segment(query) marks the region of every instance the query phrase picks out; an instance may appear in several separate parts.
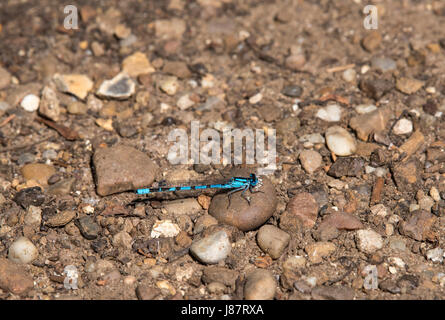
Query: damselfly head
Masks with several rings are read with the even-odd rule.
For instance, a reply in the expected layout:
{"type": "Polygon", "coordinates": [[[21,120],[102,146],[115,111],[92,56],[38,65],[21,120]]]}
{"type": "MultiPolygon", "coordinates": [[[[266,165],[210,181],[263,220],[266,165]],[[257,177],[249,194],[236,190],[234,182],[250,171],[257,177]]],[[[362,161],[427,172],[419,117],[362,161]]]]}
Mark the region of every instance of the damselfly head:
{"type": "Polygon", "coordinates": [[[255,174],[250,174],[249,181],[250,179],[250,186],[251,184],[254,188],[257,185],[258,181],[258,180],[255,174]]]}

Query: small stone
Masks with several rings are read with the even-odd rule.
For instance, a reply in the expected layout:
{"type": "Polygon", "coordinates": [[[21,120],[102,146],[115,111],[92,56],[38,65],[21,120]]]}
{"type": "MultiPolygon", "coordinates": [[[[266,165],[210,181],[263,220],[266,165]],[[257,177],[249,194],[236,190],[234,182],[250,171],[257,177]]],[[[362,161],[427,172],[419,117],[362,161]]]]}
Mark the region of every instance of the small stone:
{"type": "Polygon", "coordinates": [[[192,74],[187,65],[185,62],[177,61],[167,61],[164,65],[162,70],[163,72],[174,76],[181,79],[190,78],[192,74]]]}
{"type": "Polygon", "coordinates": [[[438,247],[427,251],[426,256],[427,259],[432,261],[433,262],[443,263],[444,254],[444,250],[438,247]]]}
{"type": "Polygon", "coordinates": [[[177,105],[181,110],[185,110],[193,106],[195,103],[194,101],[190,99],[190,95],[188,94],[187,94],[180,97],[177,102],[177,105]]]}
{"type": "Polygon", "coordinates": [[[376,216],[385,217],[388,215],[388,209],[382,204],[378,204],[373,206],[370,208],[371,213],[376,216]]]}
{"type": "Polygon", "coordinates": [[[308,255],[308,258],[311,263],[320,263],[324,260],[322,259],[328,257],[334,252],[335,252],[336,248],[335,244],[334,244],[330,242],[316,242],[305,247],[305,251],[308,255]]]}
{"type": "Polygon", "coordinates": [[[155,72],[154,67],[150,63],[145,54],[141,52],[137,52],[127,57],[122,61],[122,70],[126,73],[131,77],[135,78],[142,74],[147,74],[155,72]]]}
{"type": "Polygon", "coordinates": [[[1,67],[0,68],[0,90],[7,88],[10,85],[12,77],[10,73],[5,69],[1,67]]]}
{"type": "Polygon", "coordinates": [[[22,99],[21,103],[21,107],[28,112],[32,112],[36,111],[39,107],[40,102],[40,98],[33,94],[28,94],[22,99]]]}
{"type": "Polygon", "coordinates": [[[98,91],[97,90],[97,95],[101,97],[122,100],[128,99],[130,97],[135,93],[135,83],[128,75],[124,73],[120,73],[110,80],[105,80],[101,85],[98,91]]]}
{"type": "Polygon", "coordinates": [[[57,152],[53,149],[48,149],[50,150],[46,150],[42,153],[42,157],[43,159],[56,160],[58,156],[57,152]]]}
{"type": "Polygon", "coordinates": [[[380,108],[372,112],[351,118],[350,122],[349,124],[351,128],[355,130],[358,138],[364,141],[367,141],[369,136],[374,133],[380,132],[384,130],[389,119],[392,111],[388,108],[380,108]]]}
{"type": "Polygon", "coordinates": [[[432,186],[430,190],[430,194],[434,201],[438,202],[442,199],[441,198],[440,194],[436,187],[432,186]]]}
{"type": "MultiPolygon", "coordinates": [[[[60,196],[66,195],[70,193],[73,185],[76,180],[75,178],[71,178],[69,179],[62,180],[54,183],[50,186],[48,187],[47,192],[48,194],[60,196]]],[[[49,182],[50,178],[49,180],[48,178],[48,184],[49,182]]]]}
{"type": "Polygon", "coordinates": [[[338,158],[332,165],[327,173],[327,174],[336,178],[340,178],[346,176],[355,177],[359,177],[364,171],[364,161],[362,158],[354,157],[346,157],[342,158],[338,158]]]}
{"type": "Polygon", "coordinates": [[[403,192],[407,191],[411,191],[418,188],[416,186],[421,180],[421,176],[420,169],[421,165],[418,160],[414,158],[414,159],[406,162],[402,162],[394,167],[392,169],[393,176],[396,183],[398,189],[403,192]]]}
{"type": "Polygon", "coordinates": [[[56,172],[53,166],[47,165],[45,164],[35,163],[33,164],[27,164],[21,168],[21,172],[24,177],[27,181],[32,180],[33,180],[37,181],[40,185],[45,186],[47,185],[47,182],[49,178],[50,177],[56,172]]]}
{"type": "Polygon", "coordinates": [[[199,234],[200,233],[209,227],[213,225],[217,225],[219,221],[210,215],[207,214],[202,216],[197,219],[194,225],[193,233],[195,234],[199,234]]]}
{"type": "Polygon", "coordinates": [[[22,206],[25,209],[32,205],[37,207],[41,205],[42,205],[45,200],[45,197],[40,187],[32,187],[30,188],[22,189],[15,195],[14,200],[17,204],[22,206]]]}
{"type": "Polygon", "coordinates": [[[313,196],[309,193],[304,192],[298,194],[293,198],[288,203],[286,211],[281,215],[280,220],[280,228],[281,228],[290,232],[294,232],[301,228],[304,230],[309,230],[313,228],[316,222],[318,213],[318,204],[313,196]]]}
{"type": "Polygon", "coordinates": [[[180,199],[171,201],[166,201],[162,202],[162,205],[166,211],[168,215],[173,215],[171,216],[178,217],[184,215],[188,215],[192,216],[201,212],[202,209],[198,202],[195,198],[188,198],[184,199],[180,199]]]}
{"type": "Polygon", "coordinates": [[[82,234],[86,239],[91,240],[96,239],[99,234],[101,230],[100,226],[96,223],[93,217],[89,216],[85,216],[75,221],[76,226],[77,226],[82,234]]]}
{"type": "Polygon", "coordinates": [[[154,300],[161,293],[160,289],[157,288],[153,286],[151,286],[147,284],[139,284],[136,289],[136,294],[139,300],[154,300]]]}
{"type": "Polygon", "coordinates": [[[418,241],[423,241],[428,239],[433,240],[432,238],[434,238],[431,229],[437,218],[429,212],[421,210],[413,211],[407,221],[402,221],[400,224],[399,230],[401,234],[411,238],[418,241]]]}
{"type": "Polygon", "coordinates": [[[51,88],[47,86],[42,90],[42,97],[39,109],[39,113],[50,119],[54,121],[58,121],[60,117],[60,110],[59,101],[57,97],[56,92],[51,88]]]}
{"type": "Polygon", "coordinates": [[[22,264],[27,264],[35,260],[38,256],[38,251],[34,244],[28,239],[24,237],[20,237],[14,241],[11,245],[8,250],[8,259],[15,263],[22,264]]]}
{"type": "Polygon", "coordinates": [[[259,246],[264,252],[268,254],[274,259],[278,259],[282,255],[290,240],[290,235],[276,227],[271,225],[263,225],[259,230],[257,234],[257,241],[259,246]]]}
{"type": "Polygon", "coordinates": [[[190,252],[200,261],[207,264],[214,264],[219,262],[227,257],[231,250],[231,244],[227,235],[226,231],[222,230],[205,237],[197,241],[194,241],[190,248],[190,252]]]}
{"type": "Polygon", "coordinates": [[[93,87],[94,84],[87,76],[79,74],[75,74],[61,75],[57,74],[53,77],[56,83],[59,91],[70,93],[74,95],[83,101],[87,97],[88,93],[93,87]]]}
{"type": "Polygon", "coordinates": [[[30,205],[27,210],[25,215],[24,216],[24,221],[25,225],[35,228],[39,227],[42,221],[42,210],[38,207],[31,205],[30,205]]]}
{"type": "Polygon", "coordinates": [[[355,70],[353,69],[347,69],[342,73],[342,77],[344,81],[348,82],[352,82],[355,81],[357,75],[355,70]]]}
{"type": "Polygon", "coordinates": [[[382,37],[380,33],[377,31],[371,31],[363,38],[362,43],[363,47],[368,51],[371,52],[377,49],[380,45],[382,41],[382,37]]]}
{"type": "Polygon", "coordinates": [[[424,112],[430,115],[434,115],[433,116],[438,112],[438,108],[437,103],[433,100],[432,99],[428,99],[426,103],[423,106],[423,108],[424,112]]]}
{"type": "Polygon", "coordinates": [[[395,238],[391,238],[389,242],[389,247],[393,250],[399,251],[403,252],[406,251],[406,241],[402,239],[395,238]]]}
{"type": "Polygon", "coordinates": [[[113,119],[107,119],[97,118],[95,122],[98,126],[108,131],[114,131],[113,123],[113,119]]]}
{"type": "Polygon", "coordinates": [[[397,66],[395,61],[389,58],[376,57],[372,59],[371,62],[372,67],[383,72],[391,71],[396,70],[397,66]]]}
{"type": "Polygon", "coordinates": [[[160,80],[159,86],[161,90],[167,94],[172,96],[173,94],[174,96],[178,89],[178,87],[179,85],[176,77],[168,77],[161,81],[160,80]]]}
{"type": "Polygon", "coordinates": [[[303,143],[308,143],[312,145],[321,144],[325,144],[325,138],[319,133],[315,133],[311,134],[305,134],[298,140],[303,143]]]}
{"type": "Polygon", "coordinates": [[[401,77],[403,78],[398,78],[396,82],[396,88],[403,93],[408,94],[412,94],[416,92],[421,88],[423,87],[424,83],[423,81],[417,80],[416,79],[401,77]]]}
{"type": "Polygon", "coordinates": [[[348,287],[344,286],[322,286],[314,288],[311,292],[312,298],[318,300],[353,300],[355,295],[354,290],[348,287]]]}
{"type": "Polygon", "coordinates": [[[132,246],[132,237],[128,233],[124,231],[120,231],[113,236],[112,242],[115,247],[122,248],[127,250],[131,250],[132,246]]]}
{"type": "Polygon", "coordinates": [[[186,25],[185,21],[177,18],[172,19],[168,20],[167,19],[157,20],[154,23],[155,33],[157,38],[164,39],[164,40],[169,39],[180,39],[185,31],[186,29],[186,25]]]}
{"type": "Polygon", "coordinates": [[[398,135],[402,135],[411,133],[413,130],[413,125],[411,121],[407,119],[403,118],[399,120],[398,120],[394,126],[393,129],[394,134],[398,135]]]}
{"type": "Polygon", "coordinates": [[[276,281],[273,275],[270,271],[262,269],[257,269],[248,274],[244,287],[244,300],[271,300],[274,298],[276,290],[276,281]]]}
{"type": "Polygon", "coordinates": [[[259,103],[262,99],[263,97],[262,93],[258,93],[249,98],[249,103],[251,104],[255,104],[259,103]]]}
{"type": "Polygon", "coordinates": [[[70,104],[69,104],[67,109],[68,113],[76,115],[81,115],[86,114],[88,109],[87,107],[88,106],[83,103],[77,101],[70,104]]]}
{"type": "Polygon", "coordinates": [[[102,56],[105,52],[104,46],[100,43],[96,41],[93,41],[91,45],[91,49],[93,53],[93,55],[97,57],[102,56]]]}
{"type": "Polygon", "coordinates": [[[8,109],[9,110],[11,108],[10,104],[4,101],[0,101],[0,117],[4,115],[8,109]]]}
{"type": "Polygon", "coordinates": [[[373,100],[378,100],[383,97],[386,93],[390,92],[394,87],[394,84],[390,81],[383,79],[377,79],[368,78],[361,80],[359,86],[362,91],[369,97],[375,99],[373,100]]]}
{"type": "Polygon", "coordinates": [[[332,104],[318,110],[316,116],[317,117],[325,121],[330,122],[336,122],[340,121],[341,117],[342,111],[341,107],[336,104],[332,104]]]}
{"type": "Polygon", "coordinates": [[[21,166],[22,165],[29,163],[31,163],[35,161],[35,156],[33,154],[29,153],[24,153],[20,155],[17,161],[17,164],[21,166]]]}
{"type": "Polygon", "coordinates": [[[305,150],[300,153],[299,158],[302,165],[305,170],[308,174],[312,174],[313,173],[321,166],[322,162],[322,158],[320,154],[316,151],[310,150],[305,150]]]}
{"type": "Polygon", "coordinates": [[[234,288],[236,284],[236,281],[239,275],[237,271],[229,269],[222,267],[212,266],[208,266],[204,268],[202,278],[202,282],[206,284],[217,281],[224,284],[225,286],[234,288]]]}
{"type": "Polygon", "coordinates": [[[50,227],[61,227],[67,224],[71,221],[76,217],[76,212],[71,210],[64,210],[64,211],[56,213],[56,214],[50,217],[46,220],[45,225],[49,226],[50,227]]]}
{"type": "Polygon", "coordinates": [[[330,151],[334,153],[339,156],[348,156],[354,154],[357,149],[356,141],[352,135],[345,129],[341,127],[337,126],[329,127],[325,133],[326,143],[330,151]]]}
{"type": "Polygon", "coordinates": [[[170,220],[158,220],[160,221],[156,221],[152,228],[151,235],[152,238],[167,237],[175,237],[181,231],[178,225],[171,222],[173,221],[170,220]]]}
{"type": "Polygon", "coordinates": [[[101,148],[96,151],[93,157],[93,163],[95,168],[97,191],[99,195],[104,196],[123,191],[134,190],[148,186],[152,184],[156,175],[157,167],[146,154],[139,151],[131,147],[123,145],[118,145],[110,148],[101,148]]]}
{"type": "Polygon", "coordinates": [[[365,253],[371,254],[380,249],[383,247],[383,240],[381,235],[374,231],[370,229],[367,229],[363,230],[358,230],[356,234],[356,238],[357,246],[359,250],[365,253]]]}
{"type": "Polygon", "coordinates": [[[24,295],[31,290],[34,286],[34,282],[32,276],[26,272],[23,268],[12,262],[4,258],[0,258],[0,288],[6,292],[10,292],[16,295],[24,295]]]}
{"type": "Polygon", "coordinates": [[[430,197],[426,196],[424,196],[418,200],[419,208],[422,210],[426,210],[424,211],[430,212],[434,204],[434,200],[430,197]]]}
{"type": "Polygon", "coordinates": [[[358,114],[365,114],[373,112],[373,111],[377,110],[377,107],[375,105],[371,104],[361,104],[357,106],[356,105],[355,109],[358,114]]]}
{"type": "Polygon", "coordinates": [[[192,240],[185,231],[180,231],[176,237],[175,236],[175,241],[179,246],[183,248],[187,248],[192,244],[192,240]]]}
{"type": "Polygon", "coordinates": [[[306,63],[306,59],[304,55],[305,54],[295,54],[288,56],[285,60],[285,65],[290,69],[296,71],[301,70],[306,63]]]}
{"type": "Polygon", "coordinates": [[[303,92],[303,91],[302,87],[295,85],[287,85],[289,86],[285,86],[282,91],[282,94],[287,96],[290,97],[300,97],[303,92]]]}
{"type": "Polygon", "coordinates": [[[333,212],[325,216],[319,228],[322,228],[323,225],[329,225],[334,227],[339,230],[353,230],[362,229],[363,225],[359,219],[351,213],[341,212],[333,212]]]}
{"type": "Polygon", "coordinates": [[[132,30],[125,25],[123,24],[119,24],[115,27],[114,31],[114,35],[115,34],[117,38],[122,39],[128,38],[129,35],[130,37],[131,31],[132,30]]]}

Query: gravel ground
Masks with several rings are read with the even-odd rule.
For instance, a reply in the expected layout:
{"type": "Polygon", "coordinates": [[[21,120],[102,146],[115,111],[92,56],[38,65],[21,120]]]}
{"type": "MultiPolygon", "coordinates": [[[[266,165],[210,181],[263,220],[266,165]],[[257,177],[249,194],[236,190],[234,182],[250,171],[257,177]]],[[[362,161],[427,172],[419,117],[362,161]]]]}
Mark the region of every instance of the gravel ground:
{"type": "Polygon", "coordinates": [[[93,5],[84,0],[74,2],[79,14],[78,29],[64,28],[64,4],[55,1],[13,0],[0,2],[0,270],[0,299],[202,299],[274,299],[278,300],[339,299],[442,299],[444,295],[445,155],[445,4],[441,1],[375,1],[378,11],[378,30],[368,30],[363,27],[365,1],[239,0],[99,1],[93,5]],[[277,171],[260,176],[261,183],[248,202],[238,192],[229,197],[221,191],[183,192],[138,196],[132,190],[157,184],[247,175],[260,169],[258,165],[172,164],[167,157],[173,143],[167,139],[174,128],[191,132],[191,121],[199,121],[201,129],[275,129],[277,137],[277,171]]]}

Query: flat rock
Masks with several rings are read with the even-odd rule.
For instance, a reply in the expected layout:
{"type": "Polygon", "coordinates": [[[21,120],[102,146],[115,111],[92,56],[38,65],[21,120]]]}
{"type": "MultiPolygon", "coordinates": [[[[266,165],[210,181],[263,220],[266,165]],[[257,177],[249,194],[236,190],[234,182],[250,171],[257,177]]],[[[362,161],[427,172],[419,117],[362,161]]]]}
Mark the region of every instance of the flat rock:
{"type": "Polygon", "coordinates": [[[274,259],[278,259],[282,255],[290,240],[290,235],[284,231],[274,226],[270,225],[263,225],[259,230],[257,234],[257,241],[259,246],[264,252],[268,254],[274,259]]]}
{"type": "Polygon", "coordinates": [[[144,153],[131,147],[123,145],[119,145],[109,148],[102,148],[97,150],[93,157],[93,161],[95,169],[97,190],[99,195],[104,196],[123,191],[134,190],[145,187],[150,186],[153,182],[158,169],[156,164],[144,153]]]}
{"type": "Polygon", "coordinates": [[[136,86],[134,81],[125,73],[120,73],[110,80],[106,80],[102,83],[97,92],[98,96],[106,98],[110,98],[119,100],[123,100],[127,99],[132,96],[135,92],[135,88],[136,86]]]}
{"type": "Polygon", "coordinates": [[[402,221],[400,224],[399,230],[401,234],[411,238],[418,241],[430,240],[434,240],[434,235],[431,229],[433,225],[436,221],[437,217],[426,211],[422,210],[417,210],[412,212],[410,217],[406,221],[402,221]]]}
{"type": "Polygon", "coordinates": [[[369,97],[372,98],[377,101],[378,100],[383,97],[386,93],[390,92],[394,87],[394,85],[391,81],[383,79],[375,79],[368,78],[361,80],[359,84],[360,89],[369,97]]]}
{"type": "Polygon", "coordinates": [[[135,53],[127,57],[123,61],[122,66],[122,70],[127,73],[131,77],[137,78],[136,77],[142,74],[146,74],[155,72],[155,68],[151,64],[144,53],[140,52],[135,52],[135,53]]]}
{"type": "Polygon", "coordinates": [[[410,78],[402,77],[403,78],[398,78],[396,82],[396,88],[403,93],[408,94],[412,94],[416,92],[421,88],[423,87],[424,83],[424,82],[419,80],[410,78]]]}
{"type": "Polygon", "coordinates": [[[86,216],[81,218],[80,218],[75,221],[76,226],[78,227],[81,233],[86,239],[91,240],[96,239],[99,234],[101,230],[100,226],[96,223],[94,218],[90,216],[86,216]]]}
{"type": "Polygon", "coordinates": [[[244,195],[250,197],[250,204],[241,196],[241,192],[237,192],[231,195],[230,207],[227,194],[218,194],[213,197],[209,209],[209,214],[216,218],[221,223],[225,223],[234,226],[243,231],[247,231],[255,229],[265,223],[273,214],[276,208],[277,202],[277,198],[275,188],[269,180],[264,177],[260,177],[262,185],[253,193],[246,191],[244,195]]]}
{"type": "Polygon", "coordinates": [[[276,290],[276,281],[273,275],[270,271],[262,269],[258,269],[253,271],[247,276],[246,281],[244,287],[244,300],[271,300],[274,298],[276,290]]]}
{"type": "Polygon", "coordinates": [[[37,181],[40,185],[45,186],[47,185],[48,180],[52,175],[56,173],[56,171],[54,167],[46,164],[36,163],[32,163],[34,164],[28,164],[24,165],[21,169],[21,172],[24,177],[27,181],[32,180],[33,180],[37,181]]]}
{"type": "Polygon", "coordinates": [[[358,157],[343,157],[337,159],[331,166],[327,174],[334,177],[339,178],[346,176],[355,177],[359,177],[364,171],[364,163],[365,163],[363,159],[358,157]]]}
{"type": "Polygon", "coordinates": [[[349,213],[341,212],[333,212],[324,217],[323,221],[319,225],[315,234],[316,240],[327,241],[332,240],[338,236],[338,230],[353,230],[362,229],[363,225],[359,219],[353,215],[349,213]]]}
{"type": "Polygon", "coordinates": [[[312,174],[314,172],[321,166],[322,162],[322,157],[317,151],[311,150],[304,150],[300,153],[299,158],[301,163],[303,167],[308,174],[312,174]]]}
{"type": "Polygon", "coordinates": [[[317,202],[313,196],[309,193],[304,192],[297,195],[289,201],[286,211],[281,215],[280,220],[280,228],[281,228],[290,232],[294,232],[299,229],[302,228],[303,231],[312,229],[316,223],[318,212],[319,207],[317,202]]]}
{"type": "Polygon", "coordinates": [[[372,59],[371,62],[372,67],[383,72],[391,71],[396,70],[397,66],[395,61],[389,58],[381,57],[376,57],[372,59]]]}
{"type": "Polygon", "coordinates": [[[315,263],[320,263],[324,260],[322,259],[328,257],[334,252],[335,252],[336,248],[335,244],[328,242],[320,241],[322,242],[316,242],[305,247],[305,250],[308,255],[308,258],[310,262],[315,263]]]}
{"type": "Polygon", "coordinates": [[[370,229],[365,229],[367,230],[358,230],[356,236],[356,240],[357,246],[359,250],[365,253],[371,254],[380,249],[383,247],[383,240],[381,235],[374,231],[370,229]]]}
{"type": "Polygon", "coordinates": [[[63,75],[57,74],[54,76],[54,80],[57,86],[60,91],[69,93],[74,95],[83,101],[87,97],[88,93],[93,87],[94,83],[85,75],[77,74],[69,74],[63,75]]]}
{"type": "Polygon", "coordinates": [[[351,118],[351,119],[349,124],[351,128],[355,130],[358,138],[364,141],[367,141],[369,136],[373,133],[379,132],[384,130],[389,119],[391,114],[390,108],[383,107],[385,108],[380,108],[372,112],[351,118]]]}
{"type": "Polygon", "coordinates": [[[24,295],[31,290],[34,286],[33,278],[22,268],[16,264],[3,258],[0,258],[0,288],[5,291],[10,292],[16,295],[24,295]]]}
{"type": "Polygon", "coordinates": [[[417,185],[421,180],[421,164],[417,158],[414,158],[406,162],[402,162],[396,165],[392,169],[392,173],[398,189],[403,192],[417,190],[417,185]]]}

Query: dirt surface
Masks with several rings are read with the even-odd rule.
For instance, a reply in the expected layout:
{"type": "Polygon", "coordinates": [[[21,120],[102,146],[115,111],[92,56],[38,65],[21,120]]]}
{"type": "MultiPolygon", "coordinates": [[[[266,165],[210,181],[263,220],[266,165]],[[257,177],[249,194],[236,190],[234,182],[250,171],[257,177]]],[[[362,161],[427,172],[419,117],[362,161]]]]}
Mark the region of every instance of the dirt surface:
{"type": "Polygon", "coordinates": [[[64,28],[64,3],[56,1],[5,1],[0,6],[0,299],[358,299],[443,299],[445,282],[443,262],[445,211],[445,4],[440,1],[374,1],[378,9],[378,30],[368,30],[363,27],[365,1],[340,0],[336,1],[179,0],[161,1],[75,1],[79,13],[78,30],[64,28]],[[237,193],[231,205],[214,192],[166,195],[162,198],[133,203],[142,198],[130,191],[144,183],[181,180],[203,180],[212,175],[246,174],[255,171],[257,165],[174,165],[166,158],[173,143],[168,141],[169,132],[178,128],[189,132],[192,120],[199,120],[201,128],[275,129],[277,133],[277,170],[264,178],[263,192],[252,196],[252,205],[246,204],[237,193]],[[204,238],[212,245],[229,240],[230,253],[216,261],[205,263],[197,252],[207,244],[195,245],[204,238]],[[24,235],[38,252],[28,261],[15,261],[11,255],[11,245],[24,235]],[[108,89],[124,94],[116,99],[101,93],[101,85],[125,70],[124,79],[108,89]],[[154,237],[153,228],[166,219],[174,226],[174,235],[154,237]],[[68,289],[65,267],[76,266],[78,289],[68,289]],[[328,128],[335,126],[346,129],[337,134],[345,140],[330,142],[328,128]],[[117,151],[99,164],[93,154],[117,151]],[[31,94],[41,99],[36,109],[25,97],[31,94]],[[141,152],[136,158],[128,155],[133,148],[141,152]],[[228,237],[212,237],[223,229],[228,237]],[[337,151],[349,143],[351,152],[337,151]],[[138,161],[137,171],[131,171],[132,161],[138,161]],[[20,268],[13,268],[10,263],[21,263],[20,268]],[[276,226],[262,230],[261,225],[276,226]],[[114,148],[122,144],[132,148],[114,148]]]}

